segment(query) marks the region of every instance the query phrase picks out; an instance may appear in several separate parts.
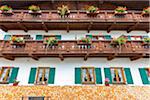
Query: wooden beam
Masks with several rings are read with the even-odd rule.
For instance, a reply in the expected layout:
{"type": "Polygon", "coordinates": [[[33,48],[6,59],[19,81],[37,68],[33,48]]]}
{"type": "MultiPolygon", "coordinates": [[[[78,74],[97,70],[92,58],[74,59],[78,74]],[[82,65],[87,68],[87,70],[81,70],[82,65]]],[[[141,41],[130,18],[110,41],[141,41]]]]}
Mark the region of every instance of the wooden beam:
{"type": "Polygon", "coordinates": [[[4,58],[10,60],[14,61],[15,59],[15,57],[6,55],[3,55],[4,58]]]}
{"type": "Polygon", "coordinates": [[[140,55],[130,57],[131,62],[132,61],[137,60],[141,58],[143,58],[144,54],[140,54],[140,55]]]}
{"type": "Polygon", "coordinates": [[[31,58],[37,61],[39,60],[39,57],[38,57],[34,55],[33,56],[31,52],[30,51],[29,55],[31,58]]]}
{"type": "Polygon", "coordinates": [[[112,29],[112,27],[117,23],[115,23],[111,24],[107,29],[108,34],[112,29]]]}
{"type": "Polygon", "coordinates": [[[127,33],[131,32],[134,28],[135,30],[135,27],[140,23],[138,22],[136,23],[132,26],[129,26],[128,30],[127,28],[127,33]]]}
{"type": "Polygon", "coordinates": [[[0,25],[0,27],[3,31],[8,32],[8,30],[4,25],[0,25]]]}
{"type": "Polygon", "coordinates": [[[62,54],[59,54],[59,57],[61,61],[64,61],[64,58],[62,54]]]}
{"type": "Polygon", "coordinates": [[[89,54],[88,52],[84,57],[84,61],[87,61],[89,54]]]}
{"type": "Polygon", "coordinates": [[[93,22],[90,22],[87,30],[88,34],[90,32],[93,22]]]}
{"type": "Polygon", "coordinates": [[[114,53],[116,54],[113,54],[107,57],[108,62],[109,61],[114,59],[118,54],[114,53]]]}
{"type": "Polygon", "coordinates": [[[28,28],[27,30],[26,26],[19,22],[17,22],[20,28],[24,30],[26,32],[28,32],[28,28]]]}
{"type": "Polygon", "coordinates": [[[69,26],[69,23],[67,21],[67,26],[66,30],[67,28],[67,32],[68,34],[70,30],[69,26]]]}
{"type": "Polygon", "coordinates": [[[42,22],[42,27],[44,31],[45,29],[45,32],[48,32],[48,29],[44,22],[42,22]]]}

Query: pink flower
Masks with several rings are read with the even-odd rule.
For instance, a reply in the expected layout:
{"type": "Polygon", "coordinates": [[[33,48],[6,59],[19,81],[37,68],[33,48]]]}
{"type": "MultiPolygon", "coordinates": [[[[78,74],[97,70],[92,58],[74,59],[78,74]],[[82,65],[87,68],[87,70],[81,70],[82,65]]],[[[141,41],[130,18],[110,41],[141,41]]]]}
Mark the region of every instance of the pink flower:
{"type": "Polygon", "coordinates": [[[105,82],[109,82],[109,78],[105,78],[105,82]]]}

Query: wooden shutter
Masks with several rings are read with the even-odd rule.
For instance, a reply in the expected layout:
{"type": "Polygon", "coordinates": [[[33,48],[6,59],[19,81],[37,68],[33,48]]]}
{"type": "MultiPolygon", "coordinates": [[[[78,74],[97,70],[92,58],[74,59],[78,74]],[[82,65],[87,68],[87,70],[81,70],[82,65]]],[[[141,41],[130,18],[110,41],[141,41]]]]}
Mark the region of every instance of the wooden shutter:
{"type": "Polygon", "coordinates": [[[110,40],[111,38],[111,36],[110,35],[106,35],[104,36],[106,40],[110,40]]]}
{"type": "Polygon", "coordinates": [[[49,84],[54,84],[55,74],[55,68],[50,68],[49,76],[48,83],[49,84]]]}
{"type": "Polygon", "coordinates": [[[37,68],[31,68],[30,73],[29,79],[28,83],[30,84],[34,84],[36,73],[37,68]]]}
{"type": "Polygon", "coordinates": [[[110,80],[110,84],[112,84],[112,78],[110,68],[104,68],[105,78],[108,78],[110,80]]]}
{"type": "Polygon", "coordinates": [[[75,84],[81,84],[81,68],[75,68],[75,84]]]}
{"type": "Polygon", "coordinates": [[[96,84],[102,84],[102,79],[101,72],[101,68],[95,68],[96,80],[96,84]]]}
{"type": "Polygon", "coordinates": [[[36,35],[36,40],[43,40],[43,36],[41,35],[36,35]]]}
{"type": "Polygon", "coordinates": [[[13,68],[11,74],[9,81],[9,83],[13,83],[14,81],[17,77],[18,72],[19,68],[13,68]]]}
{"type": "Polygon", "coordinates": [[[129,84],[134,84],[133,81],[131,73],[130,68],[124,68],[125,73],[127,82],[129,84]]]}
{"type": "Polygon", "coordinates": [[[143,84],[150,84],[148,78],[145,68],[139,68],[139,70],[142,81],[143,84]]]}

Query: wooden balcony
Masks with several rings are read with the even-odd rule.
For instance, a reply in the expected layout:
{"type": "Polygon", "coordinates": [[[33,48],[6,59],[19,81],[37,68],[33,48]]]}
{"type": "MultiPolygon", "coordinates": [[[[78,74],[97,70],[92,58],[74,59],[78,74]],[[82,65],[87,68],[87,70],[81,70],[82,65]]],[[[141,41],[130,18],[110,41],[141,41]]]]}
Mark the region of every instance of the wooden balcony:
{"type": "Polygon", "coordinates": [[[83,57],[85,61],[86,60],[90,57],[107,57],[108,60],[111,60],[115,58],[116,57],[129,57],[131,61],[132,60],[135,60],[143,57],[148,58],[150,53],[149,50],[149,44],[144,46],[142,41],[128,41],[125,46],[123,46],[120,48],[115,48],[110,45],[111,41],[106,40],[104,41],[92,41],[91,45],[82,44],[78,44],[78,42],[74,40],[70,41],[69,40],[67,41],[62,40],[58,42],[58,45],[50,47],[49,47],[42,42],[44,41],[25,41],[25,44],[12,44],[8,41],[5,41],[1,40],[0,43],[0,57],[3,57],[10,60],[14,60],[17,57],[31,57],[36,60],[37,60],[42,57],[58,57],[62,60],[64,60],[64,58],[71,57],[83,57]]]}
{"type": "Polygon", "coordinates": [[[141,15],[141,11],[128,11],[128,14],[125,15],[125,17],[115,17],[114,15],[114,11],[110,10],[109,11],[103,10],[104,11],[101,10],[99,14],[95,17],[88,17],[86,13],[86,11],[80,10],[72,10],[70,14],[67,18],[62,18],[58,15],[56,10],[50,10],[52,11],[46,10],[42,11],[42,14],[38,16],[34,16],[28,13],[28,11],[22,10],[14,10],[12,16],[6,16],[2,14],[0,14],[0,28],[5,31],[12,30],[23,30],[26,32],[29,30],[45,30],[47,33],[49,29],[50,30],[67,30],[68,33],[71,30],[87,30],[88,32],[92,30],[106,30],[109,32],[112,30],[127,30],[125,31],[130,32],[133,30],[143,30],[147,32],[149,32],[149,21],[150,23],[149,17],[144,17],[141,15]]]}

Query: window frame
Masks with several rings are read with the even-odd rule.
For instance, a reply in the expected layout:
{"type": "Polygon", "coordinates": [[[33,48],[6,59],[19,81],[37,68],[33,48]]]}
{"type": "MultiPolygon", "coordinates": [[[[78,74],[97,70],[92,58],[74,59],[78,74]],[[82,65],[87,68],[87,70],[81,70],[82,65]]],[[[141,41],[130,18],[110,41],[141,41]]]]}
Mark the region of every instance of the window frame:
{"type": "Polygon", "coordinates": [[[112,84],[126,84],[126,77],[125,72],[123,67],[110,67],[110,69],[112,80],[112,84]],[[119,81],[118,77],[117,80],[118,82],[115,82],[113,79],[111,70],[113,69],[116,70],[114,69],[121,70],[121,73],[123,82],[119,82],[119,81]]]}
{"type": "Polygon", "coordinates": [[[146,73],[149,83],[150,81],[149,77],[150,79],[150,77],[148,73],[150,73],[148,71],[150,68],[145,68],[146,73]]]}
{"type": "MultiPolygon", "coordinates": [[[[81,83],[84,84],[96,84],[96,79],[95,68],[93,67],[81,67],[81,83]],[[82,70],[85,69],[92,69],[93,79],[94,77],[94,82],[89,82],[91,81],[87,82],[83,82],[82,77],[83,79],[83,75],[82,70]]],[[[87,73],[86,72],[86,74],[87,74],[87,73]]]]}
{"type": "Polygon", "coordinates": [[[5,80],[1,81],[0,80],[0,84],[9,84],[9,82],[10,78],[7,83],[7,78],[8,78],[12,71],[13,67],[6,67],[4,66],[0,68],[2,68],[0,71],[0,77],[1,79],[1,75],[2,76],[4,71],[1,71],[2,70],[6,68],[6,69],[10,69],[8,70],[7,71],[5,75],[5,80]]]}
{"type": "Polygon", "coordinates": [[[34,84],[35,82],[35,85],[48,85],[48,81],[50,72],[50,67],[38,67],[36,72],[36,76],[35,80],[34,84]],[[45,72],[46,74],[46,69],[49,69],[48,77],[46,83],[44,84],[42,83],[44,78],[45,72]],[[44,69],[42,73],[42,82],[39,81],[38,83],[38,81],[39,73],[40,69],[44,69]],[[44,73],[44,74],[43,75],[43,73],[44,73]]]}

